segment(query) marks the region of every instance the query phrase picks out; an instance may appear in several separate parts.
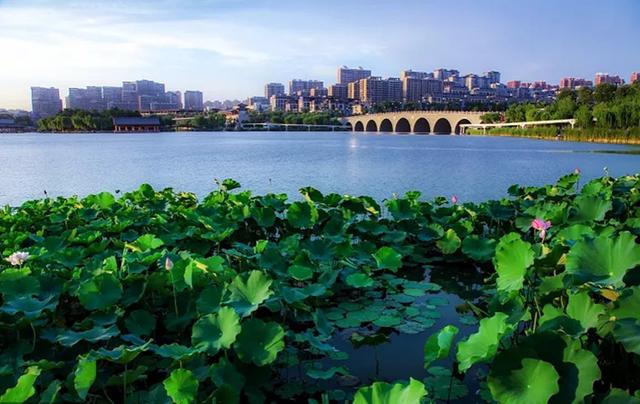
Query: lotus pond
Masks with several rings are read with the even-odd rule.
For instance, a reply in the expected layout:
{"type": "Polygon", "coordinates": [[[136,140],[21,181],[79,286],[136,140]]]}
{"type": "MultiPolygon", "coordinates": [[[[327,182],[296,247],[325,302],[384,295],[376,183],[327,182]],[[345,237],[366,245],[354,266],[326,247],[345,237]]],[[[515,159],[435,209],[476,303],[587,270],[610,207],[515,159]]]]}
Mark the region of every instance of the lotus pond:
{"type": "Polygon", "coordinates": [[[300,189],[303,199],[290,203],[285,194],[253,195],[231,179],[221,182],[218,189],[200,200],[193,194],[169,189],[158,191],[147,185],[118,197],[108,193],[78,197],[36,200],[0,210],[0,243],[3,259],[0,268],[0,402],[74,402],[111,403],[357,402],[362,403],[475,402],[525,403],[640,402],[640,245],[640,176],[602,177],[582,185],[576,172],[544,187],[510,187],[506,198],[479,203],[454,203],[442,197],[424,202],[417,191],[379,203],[372,198],[326,194],[311,188],[300,189]]]}

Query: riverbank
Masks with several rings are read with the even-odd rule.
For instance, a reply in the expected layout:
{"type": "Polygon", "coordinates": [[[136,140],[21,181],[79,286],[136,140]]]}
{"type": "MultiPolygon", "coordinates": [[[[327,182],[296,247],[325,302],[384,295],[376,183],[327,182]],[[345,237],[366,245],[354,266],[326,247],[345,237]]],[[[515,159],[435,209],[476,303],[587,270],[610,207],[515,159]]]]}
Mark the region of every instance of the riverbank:
{"type": "Polygon", "coordinates": [[[532,128],[495,128],[484,131],[481,129],[470,129],[467,133],[470,135],[484,135],[514,137],[524,137],[551,140],[558,140],[597,143],[617,144],[640,145],[640,128],[618,129],[583,129],[579,128],[569,129],[562,129],[559,133],[557,127],[534,127],[532,128]]]}

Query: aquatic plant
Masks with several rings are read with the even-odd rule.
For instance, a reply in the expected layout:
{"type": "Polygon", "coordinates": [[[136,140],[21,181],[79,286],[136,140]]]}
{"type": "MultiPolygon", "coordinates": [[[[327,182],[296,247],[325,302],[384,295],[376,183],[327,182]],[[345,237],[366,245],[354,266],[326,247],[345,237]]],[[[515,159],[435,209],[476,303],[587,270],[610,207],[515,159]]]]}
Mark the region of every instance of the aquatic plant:
{"type": "Polygon", "coordinates": [[[0,380],[0,402],[106,402],[157,403],[290,401],[380,403],[460,400],[509,402],[632,402],[640,399],[640,245],[640,177],[602,177],[578,187],[578,172],[543,187],[511,186],[508,198],[480,203],[449,203],[445,197],[423,202],[418,191],[380,203],[369,197],[326,194],[309,187],[301,189],[301,199],[290,202],[285,194],[252,195],[233,180],[221,181],[218,189],[199,201],[193,194],[168,189],[157,191],[147,184],[118,198],[106,192],[89,196],[35,200],[0,210],[0,380]],[[404,381],[357,378],[351,368],[347,352],[336,347],[337,334],[345,335],[354,347],[385,345],[394,334],[424,334],[424,372],[404,381]],[[434,327],[448,301],[439,293],[454,288],[459,277],[479,280],[470,290],[457,292],[465,301],[456,308],[460,317],[436,331],[434,327]],[[468,387],[480,383],[480,391],[469,391],[468,387]]]}

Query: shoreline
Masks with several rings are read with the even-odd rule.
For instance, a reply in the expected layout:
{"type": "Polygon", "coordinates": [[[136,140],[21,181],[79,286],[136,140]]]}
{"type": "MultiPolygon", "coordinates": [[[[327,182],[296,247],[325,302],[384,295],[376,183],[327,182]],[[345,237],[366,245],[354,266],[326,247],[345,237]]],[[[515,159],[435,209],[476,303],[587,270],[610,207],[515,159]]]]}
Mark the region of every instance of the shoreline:
{"type": "Polygon", "coordinates": [[[593,135],[586,133],[578,133],[574,134],[563,132],[556,135],[551,135],[536,133],[526,133],[522,132],[518,133],[511,133],[503,132],[493,133],[489,132],[485,133],[480,132],[476,133],[470,133],[464,134],[470,136],[484,136],[501,137],[524,138],[553,141],[588,143],[613,144],[633,146],[640,146],[640,137],[629,139],[623,139],[619,138],[593,135]]]}

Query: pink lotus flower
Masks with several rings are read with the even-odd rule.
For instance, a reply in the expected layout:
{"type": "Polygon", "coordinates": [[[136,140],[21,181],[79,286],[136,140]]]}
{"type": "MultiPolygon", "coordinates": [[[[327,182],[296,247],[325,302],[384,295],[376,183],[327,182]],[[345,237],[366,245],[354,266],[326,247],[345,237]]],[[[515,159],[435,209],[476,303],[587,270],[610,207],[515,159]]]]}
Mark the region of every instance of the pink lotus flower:
{"type": "Polygon", "coordinates": [[[545,238],[546,234],[546,231],[551,227],[551,223],[550,221],[546,221],[543,219],[537,219],[537,218],[532,221],[531,226],[534,230],[540,231],[540,236],[542,240],[543,243],[545,238]]]}
{"type": "Polygon", "coordinates": [[[172,261],[169,257],[166,257],[165,262],[165,266],[166,270],[170,271],[173,267],[174,265],[172,261]]]}
{"type": "Polygon", "coordinates": [[[458,200],[457,196],[455,195],[454,194],[451,198],[451,203],[453,204],[457,204],[458,200]]]}
{"type": "Polygon", "coordinates": [[[575,168],[574,173],[579,175],[581,172],[582,171],[578,168],[575,168]]]}
{"type": "Polygon", "coordinates": [[[25,261],[27,261],[30,255],[28,252],[15,252],[5,259],[8,262],[13,266],[18,266],[22,265],[25,261]]]}

